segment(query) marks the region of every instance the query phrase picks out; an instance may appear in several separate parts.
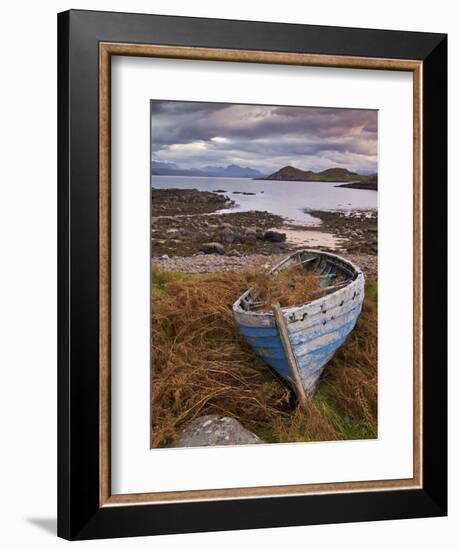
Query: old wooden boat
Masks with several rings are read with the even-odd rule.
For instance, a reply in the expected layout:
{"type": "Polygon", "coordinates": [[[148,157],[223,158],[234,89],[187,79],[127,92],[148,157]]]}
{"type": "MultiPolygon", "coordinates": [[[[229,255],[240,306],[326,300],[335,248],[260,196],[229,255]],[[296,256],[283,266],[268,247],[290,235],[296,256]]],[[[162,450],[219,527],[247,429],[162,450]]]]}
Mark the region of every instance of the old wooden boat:
{"type": "Polygon", "coordinates": [[[249,289],[233,304],[233,312],[237,325],[248,343],[261,358],[292,386],[300,399],[313,394],[316,389],[321,375],[325,366],[353,329],[360,314],[364,297],[364,276],[361,270],[351,262],[333,254],[312,250],[301,250],[288,257],[270,271],[273,275],[284,269],[301,264],[305,270],[319,272],[322,290],[321,297],[293,307],[274,307],[272,311],[257,312],[257,297],[253,289],[249,289]],[[335,276],[339,276],[340,283],[335,285],[329,283],[335,276]]]}

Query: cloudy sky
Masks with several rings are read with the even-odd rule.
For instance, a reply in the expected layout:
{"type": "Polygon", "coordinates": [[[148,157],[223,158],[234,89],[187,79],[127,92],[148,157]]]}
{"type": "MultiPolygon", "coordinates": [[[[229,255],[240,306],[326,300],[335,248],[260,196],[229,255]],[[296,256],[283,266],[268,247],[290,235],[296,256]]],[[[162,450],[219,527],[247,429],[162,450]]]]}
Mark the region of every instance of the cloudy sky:
{"type": "Polygon", "coordinates": [[[377,111],[365,110],[307,107],[269,106],[211,103],[165,101],[151,101],[152,157],[153,161],[173,163],[184,169],[198,169],[203,166],[224,166],[231,164],[251,167],[265,173],[270,173],[286,165],[292,165],[301,169],[317,171],[337,166],[363,173],[377,173],[377,111]]]}

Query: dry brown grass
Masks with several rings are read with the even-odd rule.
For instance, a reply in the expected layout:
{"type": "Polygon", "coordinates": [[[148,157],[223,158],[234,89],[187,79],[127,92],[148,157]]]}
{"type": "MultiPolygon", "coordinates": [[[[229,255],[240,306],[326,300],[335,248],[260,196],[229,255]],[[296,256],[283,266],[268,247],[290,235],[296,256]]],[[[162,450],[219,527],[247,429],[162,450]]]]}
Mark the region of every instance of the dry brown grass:
{"type": "Polygon", "coordinates": [[[249,273],[231,272],[211,275],[178,282],[167,282],[165,291],[153,291],[152,314],[153,373],[152,380],[153,418],[152,443],[154,447],[166,444],[175,436],[177,428],[202,414],[220,413],[234,417],[250,428],[259,423],[267,422],[283,409],[288,410],[289,392],[272,374],[245,343],[235,327],[231,309],[232,302],[249,286],[253,275],[249,273]]]}
{"type": "Polygon", "coordinates": [[[228,272],[202,276],[189,276],[156,272],[154,278],[152,309],[152,447],[167,446],[175,437],[179,429],[197,416],[216,413],[231,416],[269,441],[300,441],[344,439],[363,436],[373,436],[376,426],[376,313],[365,308],[357,327],[333,360],[317,395],[310,403],[310,411],[301,411],[296,407],[289,388],[254,354],[241,337],[233,321],[231,306],[238,296],[257,281],[259,274],[248,272],[228,272]]]}
{"type": "Polygon", "coordinates": [[[306,272],[302,266],[293,266],[274,275],[267,273],[260,273],[256,275],[253,284],[254,292],[260,305],[259,311],[270,311],[273,303],[279,303],[281,307],[294,306],[319,297],[324,294],[320,287],[320,275],[315,272],[306,272]]]}

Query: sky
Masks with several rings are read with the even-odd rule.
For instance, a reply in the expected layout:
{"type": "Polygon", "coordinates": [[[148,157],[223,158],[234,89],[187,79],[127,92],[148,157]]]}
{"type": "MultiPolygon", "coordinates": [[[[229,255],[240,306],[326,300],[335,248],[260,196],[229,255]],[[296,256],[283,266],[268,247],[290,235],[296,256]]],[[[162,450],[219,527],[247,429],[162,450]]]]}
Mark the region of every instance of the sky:
{"type": "Polygon", "coordinates": [[[377,173],[377,111],[333,108],[249,105],[222,103],[208,103],[153,100],[151,106],[152,161],[172,163],[183,169],[198,169],[205,166],[225,166],[233,164],[256,169],[265,174],[271,173],[288,164],[304,170],[320,171],[332,167],[341,167],[361,173],[377,173]]]}

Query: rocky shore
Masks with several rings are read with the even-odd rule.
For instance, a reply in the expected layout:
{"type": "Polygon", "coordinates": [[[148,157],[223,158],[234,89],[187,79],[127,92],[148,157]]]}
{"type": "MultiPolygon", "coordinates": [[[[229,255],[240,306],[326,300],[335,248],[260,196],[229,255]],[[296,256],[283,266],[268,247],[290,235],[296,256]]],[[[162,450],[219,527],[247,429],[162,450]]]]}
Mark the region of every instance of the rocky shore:
{"type": "Polygon", "coordinates": [[[362,254],[377,255],[378,249],[377,220],[377,212],[372,210],[370,211],[360,211],[340,212],[307,210],[311,215],[321,220],[321,229],[332,233],[341,240],[341,249],[349,253],[362,254]]]}
{"type": "Polygon", "coordinates": [[[377,211],[353,212],[335,212],[308,210],[311,215],[319,220],[317,226],[287,224],[283,218],[266,211],[250,211],[246,212],[230,211],[234,203],[221,189],[211,192],[204,192],[193,189],[152,189],[152,219],[151,234],[153,265],[166,270],[201,273],[246,268],[270,268],[288,254],[301,247],[317,248],[344,254],[348,257],[357,257],[364,262],[363,268],[373,275],[376,271],[377,239],[377,211]]]}
{"type": "Polygon", "coordinates": [[[151,232],[153,257],[161,256],[165,254],[182,256],[203,252],[223,254],[276,253],[286,249],[286,235],[271,229],[283,225],[283,219],[279,216],[263,211],[236,212],[214,213],[223,208],[230,208],[235,203],[226,197],[214,192],[205,192],[194,190],[182,190],[174,189],[162,190],[152,189],[152,223],[151,232]]]}
{"type": "Polygon", "coordinates": [[[152,217],[200,214],[212,212],[225,208],[229,208],[236,203],[228,197],[214,192],[198,191],[195,189],[180,189],[176,188],[166,189],[158,189],[156,188],[151,190],[151,213],[152,217]]]}
{"type": "Polygon", "coordinates": [[[364,182],[358,182],[348,183],[340,185],[336,185],[335,187],[346,188],[355,189],[370,190],[377,191],[378,189],[378,184],[377,179],[376,179],[364,182]]]}

